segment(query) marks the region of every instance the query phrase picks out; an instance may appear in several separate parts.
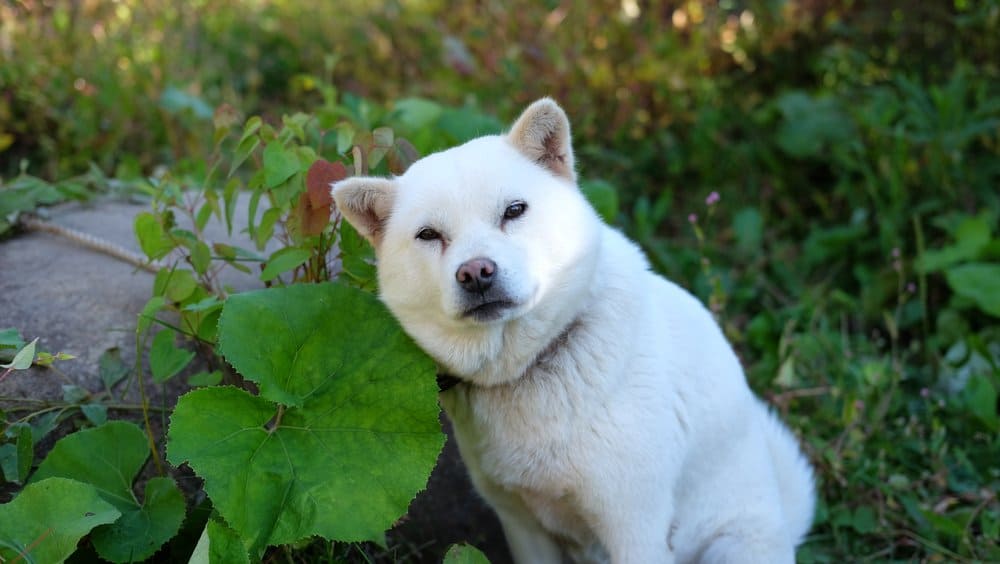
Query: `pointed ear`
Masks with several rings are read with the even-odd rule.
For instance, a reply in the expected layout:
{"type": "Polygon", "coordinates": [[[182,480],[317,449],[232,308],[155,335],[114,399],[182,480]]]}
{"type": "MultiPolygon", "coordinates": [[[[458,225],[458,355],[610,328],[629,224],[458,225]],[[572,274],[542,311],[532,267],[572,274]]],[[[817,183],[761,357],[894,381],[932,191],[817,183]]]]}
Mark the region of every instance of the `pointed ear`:
{"type": "Polygon", "coordinates": [[[385,223],[394,203],[396,192],[396,183],[388,179],[369,177],[354,177],[332,184],[332,195],[337,208],[352,226],[376,247],[380,244],[385,223]]]}
{"type": "Polygon", "coordinates": [[[571,142],[570,124],[565,113],[559,105],[550,98],[542,98],[529,106],[516,121],[507,135],[508,141],[525,156],[559,176],[575,182],[574,159],[571,142]]]}

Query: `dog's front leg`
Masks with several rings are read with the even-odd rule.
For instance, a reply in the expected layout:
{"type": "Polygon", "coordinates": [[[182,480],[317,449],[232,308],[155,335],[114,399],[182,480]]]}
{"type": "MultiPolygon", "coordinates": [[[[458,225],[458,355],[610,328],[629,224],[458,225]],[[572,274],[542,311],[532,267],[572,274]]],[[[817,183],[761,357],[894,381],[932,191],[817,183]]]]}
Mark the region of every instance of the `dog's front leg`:
{"type": "MultiPolygon", "coordinates": [[[[520,499],[493,482],[480,472],[472,471],[470,474],[477,488],[496,513],[501,523],[507,543],[514,561],[518,564],[560,564],[562,560],[561,550],[520,499]]],[[[469,470],[473,470],[472,464],[469,470]]]]}
{"type": "MultiPolygon", "coordinates": [[[[676,558],[669,542],[669,535],[674,515],[674,506],[670,487],[665,485],[673,483],[670,469],[662,469],[658,472],[619,472],[616,478],[591,482],[590,494],[584,501],[584,511],[590,515],[590,520],[597,536],[609,555],[612,564],[673,564],[676,558]]],[[[604,476],[615,475],[610,471],[604,476]]]]}
{"type": "Polygon", "coordinates": [[[669,526],[665,529],[661,526],[662,520],[652,520],[644,521],[640,519],[630,523],[624,521],[616,524],[612,527],[603,527],[600,534],[612,564],[674,564],[676,558],[668,545],[667,539],[669,526]]]}
{"type": "Polygon", "coordinates": [[[525,513],[516,514],[497,507],[497,514],[501,522],[511,555],[517,564],[560,564],[562,560],[561,550],[533,517],[525,513]]]}

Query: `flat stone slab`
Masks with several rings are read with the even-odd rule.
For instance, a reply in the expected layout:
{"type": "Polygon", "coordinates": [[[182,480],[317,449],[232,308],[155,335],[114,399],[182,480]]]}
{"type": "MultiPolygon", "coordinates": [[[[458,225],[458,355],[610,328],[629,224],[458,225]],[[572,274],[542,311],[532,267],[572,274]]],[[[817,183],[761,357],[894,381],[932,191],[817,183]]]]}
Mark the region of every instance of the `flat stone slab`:
{"type": "MultiPolygon", "coordinates": [[[[137,315],[151,295],[153,275],[118,259],[85,248],[69,240],[49,233],[27,232],[0,243],[0,328],[12,327],[18,329],[27,342],[38,337],[38,348],[52,353],[63,352],[75,355],[76,359],[57,363],[56,367],[66,376],[65,381],[52,371],[35,368],[11,373],[0,385],[0,398],[58,399],[62,397],[61,384],[72,383],[93,392],[103,389],[98,370],[98,359],[108,349],[119,348],[126,364],[134,362],[134,346],[137,315]]],[[[132,218],[148,207],[113,201],[93,205],[69,204],[51,209],[51,222],[69,227],[118,244],[137,253],[142,254],[132,232],[132,218]]]]}

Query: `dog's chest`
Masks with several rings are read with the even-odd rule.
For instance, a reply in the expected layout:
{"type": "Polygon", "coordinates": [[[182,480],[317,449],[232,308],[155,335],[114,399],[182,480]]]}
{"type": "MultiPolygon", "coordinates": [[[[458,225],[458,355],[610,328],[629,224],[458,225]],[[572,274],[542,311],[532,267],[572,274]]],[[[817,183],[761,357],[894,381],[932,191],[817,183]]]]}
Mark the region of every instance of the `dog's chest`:
{"type": "Polygon", "coordinates": [[[573,545],[586,547],[591,541],[592,536],[576,504],[580,494],[577,490],[582,482],[579,470],[582,456],[586,456],[585,436],[580,434],[580,419],[588,408],[588,401],[552,380],[538,385],[457,390],[442,401],[452,420],[463,457],[472,472],[490,483],[500,493],[518,498],[546,529],[573,545]]]}

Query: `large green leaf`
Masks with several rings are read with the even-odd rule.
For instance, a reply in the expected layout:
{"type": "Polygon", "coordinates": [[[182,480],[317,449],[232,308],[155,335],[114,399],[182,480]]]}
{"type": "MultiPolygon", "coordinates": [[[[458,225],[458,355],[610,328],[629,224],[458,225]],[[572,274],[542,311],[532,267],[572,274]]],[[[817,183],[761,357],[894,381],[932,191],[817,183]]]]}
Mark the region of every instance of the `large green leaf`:
{"type": "Polygon", "coordinates": [[[243,545],[239,536],[218,519],[213,517],[208,522],[187,564],[250,564],[246,549],[243,545]]]}
{"type": "Polygon", "coordinates": [[[103,499],[112,504],[121,512],[121,518],[112,524],[98,527],[92,535],[95,548],[103,558],[115,562],[143,560],[151,555],[177,533],[185,513],[185,500],[171,478],[153,478],[146,484],[144,502],[139,502],[133,493],[132,483],[149,454],[145,433],[133,424],[122,421],[113,421],[99,427],[74,433],[60,440],[42,463],[32,478],[33,482],[52,477],[63,477],[89,484],[96,488],[103,499]]]}
{"type": "Polygon", "coordinates": [[[988,263],[969,263],[948,269],[945,273],[947,281],[955,293],[971,300],[983,311],[1000,318],[1000,264],[988,263]]]}
{"type": "Polygon", "coordinates": [[[205,488],[223,519],[244,538],[251,553],[258,555],[268,545],[289,543],[315,534],[339,540],[381,540],[382,533],[404,512],[415,493],[423,488],[444,440],[439,428],[433,362],[416,347],[373,296],[339,284],[301,285],[235,295],[227,301],[220,322],[220,348],[227,359],[243,376],[258,383],[260,397],[230,386],[195,390],[181,397],[171,418],[167,451],[172,464],[187,462],[205,481],[205,488]]]}
{"type": "Polygon", "coordinates": [[[80,539],[95,527],[114,522],[121,514],[115,507],[104,500],[93,486],[69,479],[52,478],[27,485],[13,501],[0,507],[0,562],[56,563],[61,562],[74,552],[80,539]]]}

